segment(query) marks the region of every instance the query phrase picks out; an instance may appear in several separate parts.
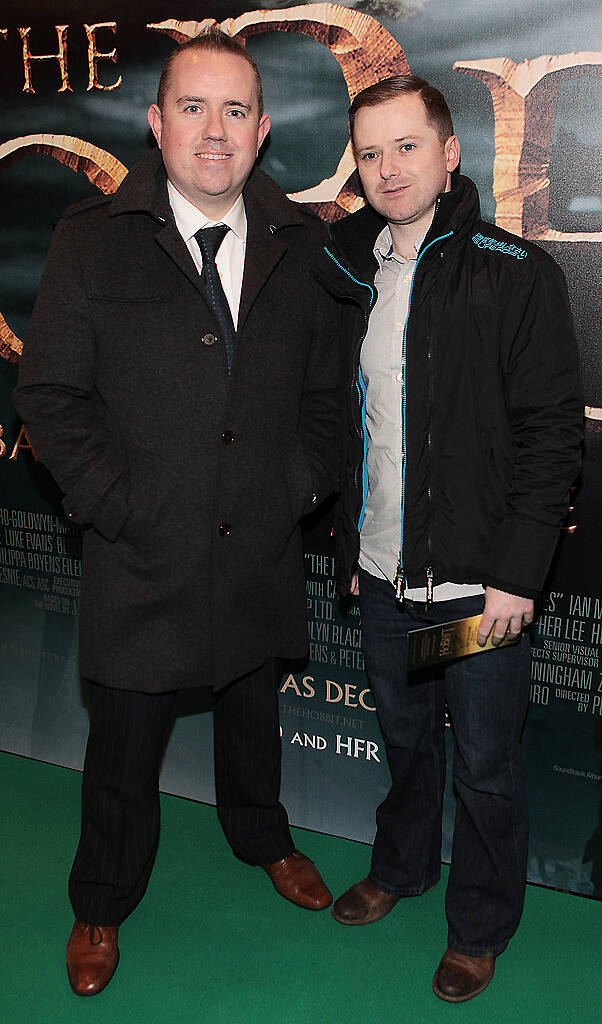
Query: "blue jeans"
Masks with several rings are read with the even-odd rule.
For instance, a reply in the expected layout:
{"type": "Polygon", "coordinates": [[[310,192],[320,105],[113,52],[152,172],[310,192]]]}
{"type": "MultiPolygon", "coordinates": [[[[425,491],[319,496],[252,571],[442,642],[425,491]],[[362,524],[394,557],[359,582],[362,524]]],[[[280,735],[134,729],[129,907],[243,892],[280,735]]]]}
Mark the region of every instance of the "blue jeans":
{"type": "Polygon", "coordinates": [[[527,635],[517,644],[406,674],[407,631],[481,613],[484,597],[466,598],[436,603],[427,609],[425,604],[407,601],[398,606],[392,585],[360,570],[360,601],[365,663],[383,735],[392,781],[391,789],[377,811],[377,831],[373,847],[370,881],[382,891],[401,896],[417,895],[434,886],[440,877],[442,810],[445,781],[445,710],[447,705],[453,732],[453,781],[456,803],[451,865],[446,896],[449,948],[469,956],[496,955],[503,951],[519,923],[524,897],[528,836],[527,804],[521,763],[520,740],[528,703],[530,648],[527,635]]]}

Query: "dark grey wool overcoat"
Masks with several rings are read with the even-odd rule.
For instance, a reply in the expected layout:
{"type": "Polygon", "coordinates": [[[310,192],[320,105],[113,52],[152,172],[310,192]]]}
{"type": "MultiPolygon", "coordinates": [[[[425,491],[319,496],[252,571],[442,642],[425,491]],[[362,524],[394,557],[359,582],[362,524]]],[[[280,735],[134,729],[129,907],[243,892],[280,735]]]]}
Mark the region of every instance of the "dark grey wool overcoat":
{"type": "Polygon", "coordinates": [[[268,656],[303,657],[307,647],[304,580],[299,520],[335,488],[339,457],[339,351],[329,323],[331,313],[310,274],[310,255],[323,236],[323,223],[287,199],[271,179],[255,169],[244,190],[248,232],[234,368],[229,379],[218,323],[207,303],[198,273],[173,220],[160,153],[154,150],[132,169],[114,196],[95,199],[71,208],[57,226],[24,346],[15,403],[39,455],[63,490],[66,514],[84,527],[80,628],[81,674],[108,686],[157,692],[207,683],[218,688],[259,666],[268,656]]]}

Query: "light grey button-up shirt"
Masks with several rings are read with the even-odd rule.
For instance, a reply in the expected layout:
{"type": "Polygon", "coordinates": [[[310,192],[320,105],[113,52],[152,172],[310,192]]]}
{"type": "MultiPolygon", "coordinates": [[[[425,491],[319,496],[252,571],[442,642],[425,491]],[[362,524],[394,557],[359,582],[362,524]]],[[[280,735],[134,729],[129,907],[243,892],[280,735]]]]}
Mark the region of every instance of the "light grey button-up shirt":
{"type": "MultiPolygon", "coordinates": [[[[409,310],[410,289],[422,238],[416,239],[414,256],[406,259],[395,252],[389,227],[385,227],[376,239],[374,251],[379,267],[375,277],[378,298],[370,316],[368,330],[362,346],[360,364],[366,388],[366,426],[368,434],[367,466],[369,487],[360,537],[360,567],[377,577],[394,583],[399,559],[401,538],[402,448],[402,401],[405,371],[403,345],[404,329],[409,310]]],[[[434,599],[439,601],[484,593],[480,585],[442,583],[434,588],[434,599]]],[[[417,601],[426,601],[426,587],[412,589],[405,587],[404,598],[417,601]]]]}

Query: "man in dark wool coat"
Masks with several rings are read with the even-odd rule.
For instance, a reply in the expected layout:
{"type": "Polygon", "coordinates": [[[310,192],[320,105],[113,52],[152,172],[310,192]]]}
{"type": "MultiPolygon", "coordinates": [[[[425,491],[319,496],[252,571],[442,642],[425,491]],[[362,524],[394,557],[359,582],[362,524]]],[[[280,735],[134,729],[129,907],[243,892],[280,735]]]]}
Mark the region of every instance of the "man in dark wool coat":
{"type": "Polygon", "coordinates": [[[178,689],[206,684],[214,688],[215,775],[218,815],[235,855],[266,870],[279,893],[300,906],[320,911],[332,898],[313,863],[294,848],[284,807],[279,803],[280,747],[278,706],[279,658],[304,656],[307,649],[304,576],[299,520],[334,489],[338,467],[339,361],[328,324],[330,304],[310,274],[310,255],[324,233],[322,222],[293,203],[253,164],[269,129],[257,67],[240,42],[213,28],[169,55],[148,119],[159,147],[134,166],[114,196],[94,198],[68,210],[55,232],[24,349],[15,401],[37,451],[63,491],[66,515],[84,528],[79,665],[88,684],[90,729],[83,776],[82,832],[68,885],[76,919],[66,950],[71,987],[80,995],[95,995],[108,984],[118,963],[118,927],[137,905],[147,888],[159,833],[158,760],[178,689]]]}

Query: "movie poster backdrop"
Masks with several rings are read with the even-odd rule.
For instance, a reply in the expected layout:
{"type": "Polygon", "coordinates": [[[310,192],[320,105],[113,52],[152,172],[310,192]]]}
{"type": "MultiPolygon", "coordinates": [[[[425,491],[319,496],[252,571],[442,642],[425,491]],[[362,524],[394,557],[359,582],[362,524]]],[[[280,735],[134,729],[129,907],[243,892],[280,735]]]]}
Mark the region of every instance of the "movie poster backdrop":
{"type": "MultiPolygon", "coordinates": [[[[67,205],[101,192],[111,193],[152,143],[145,119],[168,50],[214,20],[243,38],[261,68],[273,129],[261,164],[297,202],[308,204],[329,221],[361,206],[346,127],[347,103],[361,88],[389,75],[410,70],[433,82],[447,96],[462,146],[462,170],[478,184],[485,218],[542,245],[558,260],[567,278],[584,367],[586,433],[583,470],[533,632],[531,706],[523,744],[531,807],[529,880],[599,898],[602,894],[601,794],[602,790],[602,556],[599,525],[602,491],[602,376],[599,340],[602,236],[600,100],[602,53],[591,51],[600,37],[594,0],[454,0],[376,0],[348,5],[214,2],[183,0],[24,0],[4,7],[0,22],[0,524],[0,748],[74,768],[82,767],[88,719],[76,661],[81,534],[62,516],[59,493],[32,448],[11,401],[24,335],[54,225],[67,205]]],[[[364,671],[358,607],[343,615],[335,593],[329,507],[306,524],[305,541],[310,657],[308,664],[289,666],[282,680],[283,798],[294,824],[370,843],[374,833],[374,809],[388,789],[388,772],[373,699],[364,671]]],[[[202,801],[213,802],[210,691],[200,688],[181,695],[163,762],[161,789],[202,801]]],[[[454,800],[447,784],[443,857],[449,859],[454,800]]]]}

